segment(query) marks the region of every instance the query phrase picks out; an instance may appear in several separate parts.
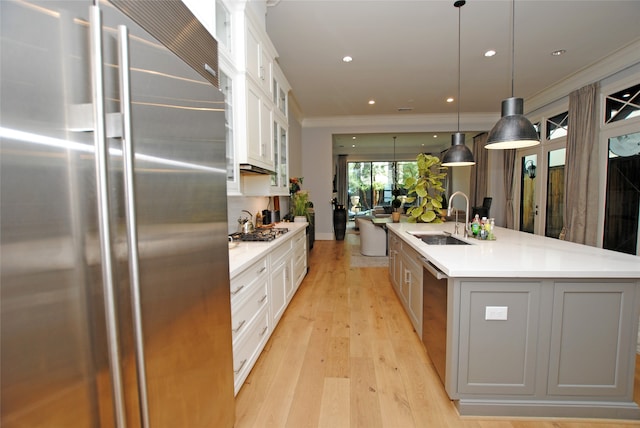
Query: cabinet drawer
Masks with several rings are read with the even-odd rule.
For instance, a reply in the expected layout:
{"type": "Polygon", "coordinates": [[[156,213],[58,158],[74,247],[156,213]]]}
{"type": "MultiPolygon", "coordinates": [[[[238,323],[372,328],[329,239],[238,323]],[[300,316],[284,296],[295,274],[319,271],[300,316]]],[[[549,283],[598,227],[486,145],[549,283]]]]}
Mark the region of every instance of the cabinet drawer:
{"type": "Polygon", "coordinates": [[[243,299],[246,295],[250,293],[252,286],[259,283],[263,284],[267,282],[267,259],[264,257],[250,266],[237,276],[230,280],[230,285],[231,301],[233,303],[243,299]]]}
{"type": "Polygon", "coordinates": [[[246,298],[232,303],[232,335],[234,343],[242,336],[245,331],[249,329],[253,319],[260,310],[267,305],[268,300],[267,289],[267,280],[260,285],[257,284],[249,288],[249,293],[246,298]]]}
{"type": "Polygon", "coordinates": [[[270,328],[268,310],[265,306],[254,320],[244,336],[233,347],[233,353],[234,387],[236,395],[259,356],[269,336],[269,330],[270,328]]]}
{"type": "Polygon", "coordinates": [[[272,268],[276,266],[281,258],[287,255],[287,253],[292,247],[292,240],[288,240],[276,248],[271,252],[271,266],[272,268]]]}
{"type": "Polygon", "coordinates": [[[293,246],[294,244],[295,251],[300,251],[305,248],[306,242],[306,234],[304,233],[299,233],[293,240],[294,242],[293,246]]]}

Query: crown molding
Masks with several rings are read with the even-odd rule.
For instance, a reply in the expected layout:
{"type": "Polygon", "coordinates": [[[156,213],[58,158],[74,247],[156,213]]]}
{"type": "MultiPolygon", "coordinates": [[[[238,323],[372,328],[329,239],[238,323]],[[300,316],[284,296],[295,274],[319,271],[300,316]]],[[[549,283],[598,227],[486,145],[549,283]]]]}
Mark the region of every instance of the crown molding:
{"type": "Polygon", "coordinates": [[[590,84],[602,80],[628,68],[640,63],[640,40],[637,40],[611,54],[596,63],[577,72],[539,92],[535,95],[525,99],[526,114],[533,112],[569,95],[573,91],[590,84]]]}
{"type": "MultiPolygon", "coordinates": [[[[338,116],[311,118],[304,118],[301,126],[306,129],[313,128],[329,128],[334,129],[367,127],[372,132],[392,132],[397,128],[407,132],[431,132],[435,130],[440,132],[457,130],[458,121],[457,114],[431,114],[427,115],[383,115],[349,116],[338,116]]],[[[490,129],[500,117],[499,113],[472,113],[460,115],[461,131],[474,131],[490,129]]]]}

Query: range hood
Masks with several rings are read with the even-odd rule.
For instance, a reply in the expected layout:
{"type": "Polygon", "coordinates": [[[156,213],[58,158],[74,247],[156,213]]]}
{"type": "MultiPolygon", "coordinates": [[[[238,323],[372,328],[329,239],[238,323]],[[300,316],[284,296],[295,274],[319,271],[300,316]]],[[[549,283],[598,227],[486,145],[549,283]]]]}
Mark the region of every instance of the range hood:
{"type": "Polygon", "coordinates": [[[252,174],[269,175],[273,174],[273,171],[271,171],[265,168],[249,164],[239,164],[239,169],[241,174],[252,174]]]}

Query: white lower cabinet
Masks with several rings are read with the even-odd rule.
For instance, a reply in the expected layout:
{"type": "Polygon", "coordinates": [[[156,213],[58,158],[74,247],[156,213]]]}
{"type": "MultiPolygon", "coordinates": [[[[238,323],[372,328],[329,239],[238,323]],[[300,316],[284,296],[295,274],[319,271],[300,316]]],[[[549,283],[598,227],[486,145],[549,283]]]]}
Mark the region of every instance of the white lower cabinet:
{"type": "Polygon", "coordinates": [[[271,329],[268,307],[266,306],[255,316],[255,322],[251,323],[237,341],[234,341],[233,348],[234,392],[237,394],[254,365],[266,343],[270,335],[271,329]]]}
{"type": "Polygon", "coordinates": [[[287,306],[293,291],[292,270],[292,241],[289,240],[270,253],[270,260],[271,279],[270,283],[271,289],[271,314],[274,325],[278,322],[287,306]]]}
{"type": "Polygon", "coordinates": [[[293,244],[293,267],[294,289],[297,290],[297,289],[307,273],[307,237],[306,233],[299,233],[294,237],[293,244]]]}
{"type": "Polygon", "coordinates": [[[306,237],[304,228],[290,232],[292,236],[288,236],[278,245],[269,249],[264,256],[230,280],[233,348],[234,358],[234,379],[235,393],[237,394],[253,367],[275,327],[282,316],[299,285],[306,274],[306,237]]]}

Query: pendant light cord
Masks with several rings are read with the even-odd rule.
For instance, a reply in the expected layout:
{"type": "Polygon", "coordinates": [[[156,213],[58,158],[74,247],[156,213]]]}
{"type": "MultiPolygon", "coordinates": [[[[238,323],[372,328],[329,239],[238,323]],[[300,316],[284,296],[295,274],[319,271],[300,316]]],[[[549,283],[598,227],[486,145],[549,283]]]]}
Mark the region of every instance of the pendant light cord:
{"type": "Polygon", "coordinates": [[[457,131],[460,132],[460,109],[461,79],[461,7],[467,2],[463,0],[461,1],[455,1],[454,6],[458,8],[459,13],[458,14],[458,92],[457,97],[458,95],[457,103],[458,107],[457,116],[457,131]]]}
{"type": "Polygon", "coordinates": [[[511,46],[511,53],[512,57],[511,72],[511,97],[514,98],[514,87],[515,65],[515,0],[512,0],[512,23],[511,46]]]}

